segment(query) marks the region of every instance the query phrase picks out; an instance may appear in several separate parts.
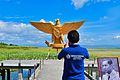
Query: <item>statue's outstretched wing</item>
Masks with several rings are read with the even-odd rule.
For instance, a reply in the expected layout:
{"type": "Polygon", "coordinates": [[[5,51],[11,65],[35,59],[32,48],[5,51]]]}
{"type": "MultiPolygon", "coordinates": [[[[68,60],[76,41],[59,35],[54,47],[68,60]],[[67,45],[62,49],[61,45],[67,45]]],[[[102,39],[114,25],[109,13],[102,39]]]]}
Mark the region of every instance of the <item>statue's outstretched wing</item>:
{"type": "Polygon", "coordinates": [[[39,30],[49,34],[52,34],[52,30],[53,24],[49,23],[37,22],[30,22],[31,24],[39,30]]]}
{"type": "Polygon", "coordinates": [[[86,21],[84,20],[80,22],[65,23],[63,25],[61,31],[61,33],[65,34],[69,34],[67,33],[70,32],[72,30],[76,30],[86,21]]]}

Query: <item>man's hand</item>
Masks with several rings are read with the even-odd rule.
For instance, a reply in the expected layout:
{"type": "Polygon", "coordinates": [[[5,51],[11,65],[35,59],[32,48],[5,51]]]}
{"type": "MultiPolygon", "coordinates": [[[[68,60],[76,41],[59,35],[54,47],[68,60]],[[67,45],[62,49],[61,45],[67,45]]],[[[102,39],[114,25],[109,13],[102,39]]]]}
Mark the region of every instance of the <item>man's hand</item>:
{"type": "Polygon", "coordinates": [[[69,43],[67,41],[64,46],[64,48],[65,48],[69,47],[69,43]]]}

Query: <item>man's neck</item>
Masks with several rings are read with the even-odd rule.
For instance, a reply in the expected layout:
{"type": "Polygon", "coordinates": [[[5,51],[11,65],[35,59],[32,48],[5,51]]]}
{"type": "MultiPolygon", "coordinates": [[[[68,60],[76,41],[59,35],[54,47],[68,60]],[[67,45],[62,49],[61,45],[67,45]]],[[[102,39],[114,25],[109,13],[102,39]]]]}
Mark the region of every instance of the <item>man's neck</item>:
{"type": "Polygon", "coordinates": [[[79,44],[77,43],[73,43],[69,42],[69,44],[74,45],[79,44]]]}

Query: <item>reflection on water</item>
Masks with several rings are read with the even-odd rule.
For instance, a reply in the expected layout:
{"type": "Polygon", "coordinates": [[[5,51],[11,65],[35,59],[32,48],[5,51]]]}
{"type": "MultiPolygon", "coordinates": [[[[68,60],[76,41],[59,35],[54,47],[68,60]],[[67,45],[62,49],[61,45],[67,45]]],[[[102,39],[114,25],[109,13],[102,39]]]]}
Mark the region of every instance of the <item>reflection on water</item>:
{"type": "MultiPolygon", "coordinates": [[[[10,80],[18,80],[18,70],[14,71],[13,70],[10,74],[10,80]]],[[[23,72],[23,80],[28,80],[28,69],[24,69],[23,72]]],[[[0,80],[2,80],[2,77],[0,75],[0,80]]],[[[5,79],[6,80],[7,80],[7,75],[5,79]]],[[[32,72],[33,74],[33,69],[31,70],[32,72]]]]}

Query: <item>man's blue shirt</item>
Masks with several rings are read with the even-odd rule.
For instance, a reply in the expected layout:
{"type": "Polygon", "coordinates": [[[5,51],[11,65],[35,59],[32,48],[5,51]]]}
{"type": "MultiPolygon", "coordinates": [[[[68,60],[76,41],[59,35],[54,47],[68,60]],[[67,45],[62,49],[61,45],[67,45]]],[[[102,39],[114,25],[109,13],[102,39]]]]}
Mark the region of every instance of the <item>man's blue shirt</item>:
{"type": "Polygon", "coordinates": [[[75,45],[71,44],[68,48],[63,48],[61,51],[58,55],[58,59],[60,59],[64,58],[64,68],[62,80],[84,80],[84,58],[89,58],[89,55],[87,49],[85,48],[80,47],[80,45],[76,44],[75,45]]]}

